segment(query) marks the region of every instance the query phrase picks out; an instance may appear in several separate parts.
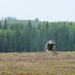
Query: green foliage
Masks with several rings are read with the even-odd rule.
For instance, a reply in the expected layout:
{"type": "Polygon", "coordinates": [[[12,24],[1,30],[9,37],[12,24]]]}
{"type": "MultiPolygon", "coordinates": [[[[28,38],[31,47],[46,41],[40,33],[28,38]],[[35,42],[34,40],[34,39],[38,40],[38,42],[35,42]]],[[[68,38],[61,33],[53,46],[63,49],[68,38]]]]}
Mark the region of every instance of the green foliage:
{"type": "Polygon", "coordinates": [[[38,51],[40,52],[45,51],[44,47],[46,42],[49,40],[56,40],[56,49],[59,51],[69,51],[67,50],[71,51],[73,50],[74,52],[75,48],[75,23],[73,22],[44,22],[46,21],[42,22],[37,19],[33,20],[35,21],[28,20],[30,21],[18,20],[11,20],[9,17],[8,19],[10,20],[5,19],[4,21],[0,21],[0,52],[24,52],[22,51],[29,52],[38,51]]]}
{"type": "Polygon", "coordinates": [[[0,21],[0,29],[2,29],[2,23],[0,21]]]}
{"type": "Polygon", "coordinates": [[[5,21],[4,19],[4,24],[3,29],[7,29],[8,28],[7,23],[6,19],[5,21]]]}

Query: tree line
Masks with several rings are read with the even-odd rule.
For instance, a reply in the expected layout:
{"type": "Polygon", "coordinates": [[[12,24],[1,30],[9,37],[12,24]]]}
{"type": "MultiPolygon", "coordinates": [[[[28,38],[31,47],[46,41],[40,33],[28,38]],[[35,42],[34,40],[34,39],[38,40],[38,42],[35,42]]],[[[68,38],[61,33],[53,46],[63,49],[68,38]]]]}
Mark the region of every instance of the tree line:
{"type": "Polygon", "coordinates": [[[45,47],[46,42],[50,40],[56,40],[56,47],[57,51],[75,51],[75,23],[73,22],[54,22],[42,21],[44,22],[37,20],[39,19],[31,20],[13,20],[3,19],[5,20],[0,20],[0,52],[44,52],[45,50],[44,45],[45,47]]]}

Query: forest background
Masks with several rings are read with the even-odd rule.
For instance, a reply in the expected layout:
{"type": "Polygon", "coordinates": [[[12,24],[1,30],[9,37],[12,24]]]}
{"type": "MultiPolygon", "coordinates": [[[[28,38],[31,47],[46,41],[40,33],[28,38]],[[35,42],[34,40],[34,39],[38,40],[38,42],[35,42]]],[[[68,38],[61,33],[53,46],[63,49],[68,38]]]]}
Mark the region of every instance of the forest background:
{"type": "Polygon", "coordinates": [[[56,40],[56,50],[59,51],[75,51],[75,22],[70,22],[66,21],[62,22],[58,21],[60,22],[53,22],[43,21],[39,21],[39,19],[37,18],[34,20],[19,20],[15,18],[11,17],[6,17],[8,18],[5,18],[1,20],[0,21],[0,52],[43,52],[45,51],[45,47],[44,47],[47,41],[52,40],[56,40]]]}

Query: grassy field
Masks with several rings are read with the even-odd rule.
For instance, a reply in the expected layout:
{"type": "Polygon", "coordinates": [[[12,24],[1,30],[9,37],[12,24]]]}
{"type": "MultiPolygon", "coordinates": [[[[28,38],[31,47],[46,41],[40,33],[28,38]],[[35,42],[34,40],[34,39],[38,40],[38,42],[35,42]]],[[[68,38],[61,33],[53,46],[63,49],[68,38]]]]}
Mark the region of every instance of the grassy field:
{"type": "Polygon", "coordinates": [[[41,52],[33,52],[31,53],[0,53],[0,75],[75,75],[75,52],[59,52],[57,53],[59,54],[55,55],[51,53],[41,52]]]}

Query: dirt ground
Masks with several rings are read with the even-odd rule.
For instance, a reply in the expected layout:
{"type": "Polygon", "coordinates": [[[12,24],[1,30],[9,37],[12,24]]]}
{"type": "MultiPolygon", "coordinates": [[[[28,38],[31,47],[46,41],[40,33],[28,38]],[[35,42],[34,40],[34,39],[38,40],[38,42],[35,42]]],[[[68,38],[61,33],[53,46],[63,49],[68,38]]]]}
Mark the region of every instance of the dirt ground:
{"type": "Polygon", "coordinates": [[[0,75],[75,75],[75,52],[58,52],[58,54],[56,55],[51,52],[50,53],[42,52],[33,52],[29,53],[25,52],[27,53],[23,52],[25,53],[0,53],[0,75]]]}

